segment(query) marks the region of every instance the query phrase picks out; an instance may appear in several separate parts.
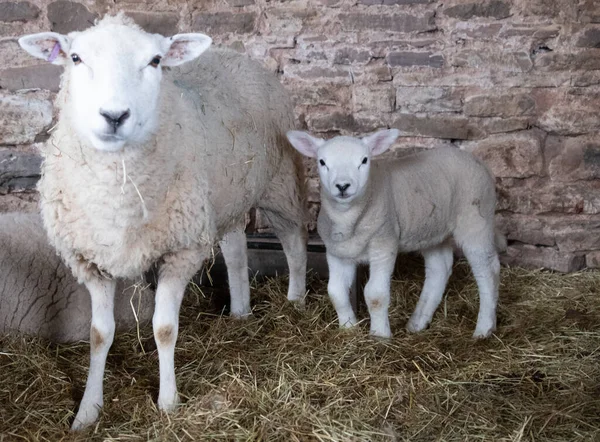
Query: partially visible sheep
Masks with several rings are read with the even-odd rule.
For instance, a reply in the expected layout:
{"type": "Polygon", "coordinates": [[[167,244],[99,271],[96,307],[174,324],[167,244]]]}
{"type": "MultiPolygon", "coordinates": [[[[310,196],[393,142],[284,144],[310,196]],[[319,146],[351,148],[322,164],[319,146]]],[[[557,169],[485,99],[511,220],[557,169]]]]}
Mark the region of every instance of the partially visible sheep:
{"type": "Polygon", "coordinates": [[[87,30],[66,35],[49,32],[20,37],[19,44],[32,55],[66,67],[57,99],[60,115],[45,151],[39,186],[43,221],[51,242],[79,280],[85,283],[91,295],[93,316],[90,331],[91,361],[85,392],[72,428],[79,429],[96,421],[103,402],[103,376],[107,355],[114,336],[113,302],[116,278],[135,278],[157,262],[160,266],[153,325],[159,356],[160,380],[158,407],[169,412],[178,404],[174,359],[180,305],[187,285],[219,240],[228,269],[232,315],[243,316],[250,313],[246,242],[243,230],[246,213],[253,207],[261,208],[281,241],[291,273],[287,299],[301,302],[305,294],[306,258],[306,237],[302,163],[299,155],[289,145],[284,134],[294,126],[294,113],[289,96],[276,77],[244,55],[225,50],[208,50],[212,40],[204,34],[180,34],[170,37],[146,33],[123,14],[107,17],[87,30]],[[161,66],[173,67],[163,73],[161,66]]]}
{"type": "Polygon", "coordinates": [[[357,322],[349,300],[349,291],[358,263],[370,263],[370,277],[364,291],[371,319],[370,334],[381,337],[391,337],[388,315],[390,282],[398,251],[421,251],[425,260],[426,278],[418,304],[407,325],[408,331],[415,332],[426,328],[442,298],[453,265],[452,239],[463,251],[471,266],[479,288],[480,306],[474,338],[486,338],[495,330],[500,267],[495,242],[494,216],[496,200],[494,180],[486,166],[469,153],[453,149],[439,149],[415,154],[396,160],[371,163],[371,158],[386,151],[399,135],[399,131],[392,129],[377,132],[364,138],[340,137],[325,141],[298,131],[288,132],[288,138],[297,150],[310,157],[317,158],[321,184],[321,207],[318,219],[318,231],[326,247],[330,276],[328,287],[329,295],[336,309],[340,326],[349,327],[357,322]]]}
{"type": "MultiPolygon", "coordinates": [[[[16,333],[36,336],[47,339],[53,342],[62,343],[89,339],[89,326],[92,314],[89,294],[84,285],[79,284],[48,242],[47,235],[43,228],[40,216],[36,214],[10,213],[0,215],[0,333],[16,333]]],[[[152,317],[154,301],[153,293],[143,282],[121,281],[117,286],[115,301],[115,321],[117,330],[130,330],[136,326],[136,320],[142,325],[148,323],[152,317]]]]}

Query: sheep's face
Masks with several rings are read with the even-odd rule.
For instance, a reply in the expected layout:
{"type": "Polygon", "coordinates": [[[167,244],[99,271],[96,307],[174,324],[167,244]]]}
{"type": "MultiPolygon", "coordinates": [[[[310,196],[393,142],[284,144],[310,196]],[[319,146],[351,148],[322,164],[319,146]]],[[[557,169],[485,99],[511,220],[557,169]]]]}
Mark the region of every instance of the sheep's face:
{"type": "Polygon", "coordinates": [[[388,149],[399,135],[399,131],[395,129],[380,131],[362,138],[340,136],[327,141],[313,137],[304,132],[294,131],[288,132],[287,136],[291,143],[298,151],[307,156],[316,158],[322,189],[331,199],[343,204],[348,204],[364,193],[369,177],[371,158],[384,152],[388,149]]]}
{"type": "Polygon", "coordinates": [[[33,55],[56,64],[65,64],[67,79],[65,86],[69,88],[62,118],[66,118],[82,139],[100,151],[118,151],[126,145],[134,145],[146,141],[155,131],[159,115],[158,103],[162,74],[161,65],[174,66],[197,57],[211,45],[211,39],[203,34],[181,34],[168,38],[155,34],[150,34],[119,20],[124,18],[119,16],[108,18],[86,31],[72,33],[67,36],[54,33],[44,33],[25,36],[18,40],[21,46],[33,55]]]}

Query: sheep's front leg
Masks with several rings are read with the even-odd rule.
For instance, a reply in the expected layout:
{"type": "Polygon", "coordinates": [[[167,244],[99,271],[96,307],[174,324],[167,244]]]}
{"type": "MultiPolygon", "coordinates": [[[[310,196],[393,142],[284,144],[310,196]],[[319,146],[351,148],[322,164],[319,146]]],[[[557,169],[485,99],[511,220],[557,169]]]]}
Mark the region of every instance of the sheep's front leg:
{"type": "Polygon", "coordinates": [[[369,280],[364,289],[364,294],[371,320],[370,330],[370,334],[377,337],[388,338],[392,337],[389,322],[389,318],[388,313],[390,301],[390,288],[391,278],[395,264],[396,254],[382,253],[381,256],[370,259],[370,275],[369,280]]]}
{"type": "Polygon", "coordinates": [[[116,288],[116,281],[107,279],[94,277],[85,284],[91,295],[92,319],[90,330],[90,365],[84,394],[78,412],[72,425],[72,430],[79,430],[97,421],[100,409],[103,405],[103,378],[108,351],[113,341],[115,328],[114,313],[114,296],[116,288]]]}
{"type": "Polygon", "coordinates": [[[191,278],[201,266],[204,258],[209,254],[201,254],[196,251],[186,250],[163,257],[164,262],[160,269],[158,284],[155,297],[155,311],[153,317],[153,331],[158,350],[160,382],[158,402],[159,409],[166,411],[172,411],[178,403],[178,396],[175,377],[174,362],[174,352],[178,333],[179,311],[187,284],[191,278]]]}
{"type": "Polygon", "coordinates": [[[356,263],[350,260],[338,258],[328,253],[326,254],[329,271],[328,294],[336,310],[340,328],[353,327],[356,323],[356,317],[351,304],[349,291],[355,277],[356,271],[356,263]]]}
{"type": "Polygon", "coordinates": [[[230,312],[231,316],[241,318],[245,317],[251,314],[250,301],[250,292],[248,270],[247,245],[245,233],[241,230],[236,230],[226,234],[220,243],[220,247],[223,254],[227,269],[230,293],[230,312]]]}

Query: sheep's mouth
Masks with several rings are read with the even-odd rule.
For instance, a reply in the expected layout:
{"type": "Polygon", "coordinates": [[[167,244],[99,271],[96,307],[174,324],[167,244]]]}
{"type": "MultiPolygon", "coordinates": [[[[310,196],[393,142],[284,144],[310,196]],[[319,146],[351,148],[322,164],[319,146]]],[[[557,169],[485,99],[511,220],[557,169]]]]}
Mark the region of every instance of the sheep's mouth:
{"type": "Polygon", "coordinates": [[[109,143],[114,142],[121,142],[125,140],[121,137],[115,134],[99,134],[98,133],[97,138],[103,142],[109,143]]]}

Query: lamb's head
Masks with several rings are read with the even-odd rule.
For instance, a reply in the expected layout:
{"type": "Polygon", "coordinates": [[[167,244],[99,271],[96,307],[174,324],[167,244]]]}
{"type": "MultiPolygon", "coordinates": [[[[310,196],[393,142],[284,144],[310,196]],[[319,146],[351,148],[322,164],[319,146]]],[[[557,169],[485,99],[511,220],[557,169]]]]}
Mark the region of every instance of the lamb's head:
{"type": "Polygon", "coordinates": [[[312,136],[307,133],[299,131],[291,131],[287,133],[287,137],[296,150],[305,155],[317,159],[322,190],[330,197],[339,203],[348,203],[362,195],[368,182],[371,158],[384,152],[390,147],[399,135],[399,131],[395,129],[382,130],[370,135],[359,138],[340,136],[327,141],[312,136]]]}
{"type": "Polygon", "coordinates": [[[23,36],[18,40],[21,47],[34,56],[65,67],[63,86],[67,88],[61,114],[76,131],[79,136],[98,150],[116,151],[128,144],[135,144],[145,141],[155,130],[158,118],[158,103],[162,73],[161,66],[175,66],[196,58],[209,47],[212,41],[208,36],[201,34],[180,34],[170,37],[145,32],[124,15],[120,14],[116,16],[108,16],[89,29],[64,35],[48,32],[23,36]]]}

